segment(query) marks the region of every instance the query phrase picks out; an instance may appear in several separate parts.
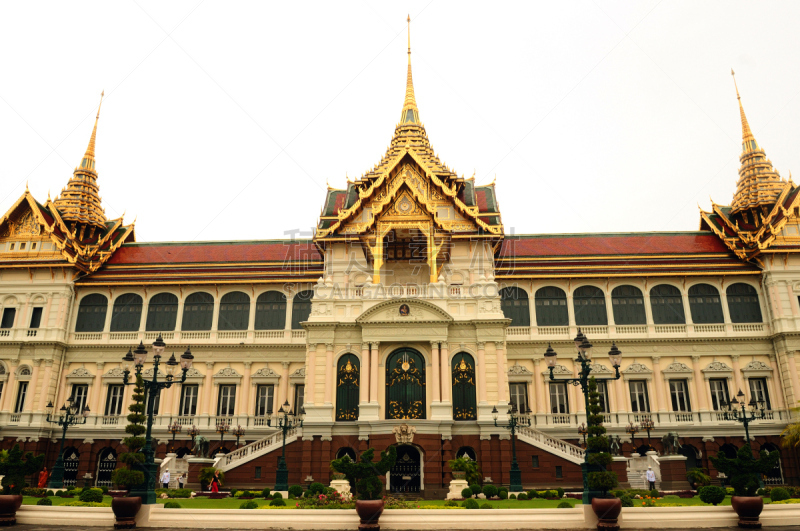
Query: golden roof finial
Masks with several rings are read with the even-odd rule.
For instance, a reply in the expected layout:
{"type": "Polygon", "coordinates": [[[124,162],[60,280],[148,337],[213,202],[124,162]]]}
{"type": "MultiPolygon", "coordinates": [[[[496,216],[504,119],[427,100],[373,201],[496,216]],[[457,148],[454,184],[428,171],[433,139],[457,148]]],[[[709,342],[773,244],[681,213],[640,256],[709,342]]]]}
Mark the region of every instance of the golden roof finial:
{"type": "Polygon", "coordinates": [[[756,150],[758,147],[747,120],[741,101],[740,95],[738,91],[738,86],[735,79],[735,73],[733,69],[731,69],[731,74],[733,78],[740,110],[740,115],[742,126],[742,136],[743,152],[756,150]]]}
{"type": "Polygon", "coordinates": [[[410,58],[411,54],[410,41],[410,14],[407,19],[408,27],[408,58],[407,83],[405,99],[400,122],[402,124],[411,123],[416,124],[420,124],[418,111],[415,99],[412,76],[411,62],[410,58]]]}
{"type": "Polygon", "coordinates": [[[95,123],[86,152],[80,164],[79,168],[83,170],[95,171],[95,148],[97,127],[103,96],[104,98],[104,91],[101,91],[101,98],[98,107],[95,123]]]}

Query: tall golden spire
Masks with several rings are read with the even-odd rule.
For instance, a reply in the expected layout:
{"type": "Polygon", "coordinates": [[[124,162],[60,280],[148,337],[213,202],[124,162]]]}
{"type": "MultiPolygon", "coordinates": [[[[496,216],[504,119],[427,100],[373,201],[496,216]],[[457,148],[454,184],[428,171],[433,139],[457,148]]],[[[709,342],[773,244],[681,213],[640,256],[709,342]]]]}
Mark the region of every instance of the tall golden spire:
{"type": "Polygon", "coordinates": [[[757,150],[758,146],[753,135],[744,111],[735,78],[735,73],[733,69],[731,69],[731,74],[733,78],[738,102],[739,103],[740,115],[742,127],[742,138],[743,152],[757,150]]]}
{"type": "Polygon", "coordinates": [[[412,123],[419,125],[420,123],[418,110],[415,99],[412,76],[410,37],[410,14],[407,19],[408,27],[408,58],[407,83],[405,99],[400,122],[402,124],[412,123]]]}

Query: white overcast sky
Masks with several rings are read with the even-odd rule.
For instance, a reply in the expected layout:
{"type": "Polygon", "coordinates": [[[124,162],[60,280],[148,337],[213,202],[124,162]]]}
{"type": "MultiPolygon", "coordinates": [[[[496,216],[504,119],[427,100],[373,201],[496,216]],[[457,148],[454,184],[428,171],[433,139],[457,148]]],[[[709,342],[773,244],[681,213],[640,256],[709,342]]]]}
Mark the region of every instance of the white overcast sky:
{"type": "Polygon", "coordinates": [[[741,129],[730,68],[734,68],[747,115],[757,139],[784,178],[794,168],[800,181],[800,32],[800,2],[663,1],[477,2],[237,2],[213,0],[173,2],[135,0],[114,2],[4,2],[0,3],[0,209],[4,213],[25,189],[25,182],[40,201],[59,194],[85,150],[101,90],[106,90],[96,142],[99,185],[108,217],[135,218],[138,241],[238,240],[284,238],[288,230],[310,230],[318,218],[328,182],[335,188],[370,169],[383,155],[401,113],[406,73],[406,13],[411,15],[413,73],[420,114],[436,152],[449,167],[484,184],[496,177],[499,203],[507,233],[611,232],[697,230],[698,206],[730,202],[738,175],[741,129]]]}

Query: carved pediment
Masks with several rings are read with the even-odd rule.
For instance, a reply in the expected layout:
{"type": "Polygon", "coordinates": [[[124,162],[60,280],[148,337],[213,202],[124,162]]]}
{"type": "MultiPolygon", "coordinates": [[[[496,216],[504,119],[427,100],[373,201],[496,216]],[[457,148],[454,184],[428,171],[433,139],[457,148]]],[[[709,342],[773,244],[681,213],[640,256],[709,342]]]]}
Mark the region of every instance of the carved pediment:
{"type": "Polygon", "coordinates": [[[240,378],[243,376],[234,369],[230,367],[226,367],[219,370],[214,376],[216,378],[240,378]]]}
{"type": "Polygon", "coordinates": [[[684,363],[678,362],[674,362],[669,365],[665,368],[663,372],[678,373],[693,373],[692,369],[684,363]]]}
{"type": "Polygon", "coordinates": [[[768,365],[761,361],[754,360],[747,364],[743,369],[743,371],[770,371],[773,369],[768,365]]]}
{"type": "Polygon", "coordinates": [[[626,374],[649,374],[653,372],[653,371],[643,364],[637,362],[630,365],[622,372],[626,374]]]}
{"type": "Polygon", "coordinates": [[[533,374],[530,370],[523,366],[516,364],[508,368],[508,374],[516,376],[529,376],[533,374]]]}
{"type": "Polygon", "coordinates": [[[124,372],[122,368],[121,367],[117,367],[111,369],[104,374],[104,377],[115,378],[123,378],[124,376],[124,372]]]}
{"type": "Polygon", "coordinates": [[[702,372],[732,372],[732,368],[723,362],[718,361],[714,361],[708,365],[702,372]]]}
{"type": "Polygon", "coordinates": [[[269,367],[265,367],[258,370],[252,374],[252,377],[279,377],[278,373],[269,367]]]}
{"type": "Polygon", "coordinates": [[[446,312],[433,304],[423,301],[411,299],[397,299],[379,304],[368,310],[358,317],[356,321],[361,324],[378,323],[384,324],[389,323],[396,323],[400,324],[414,322],[450,322],[454,319],[446,312]]]}
{"type": "Polygon", "coordinates": [[[67,378],[79,378],[91,377],[95,376],[84,367],[80,367],[75,369],[66,375],[67,378]]]}

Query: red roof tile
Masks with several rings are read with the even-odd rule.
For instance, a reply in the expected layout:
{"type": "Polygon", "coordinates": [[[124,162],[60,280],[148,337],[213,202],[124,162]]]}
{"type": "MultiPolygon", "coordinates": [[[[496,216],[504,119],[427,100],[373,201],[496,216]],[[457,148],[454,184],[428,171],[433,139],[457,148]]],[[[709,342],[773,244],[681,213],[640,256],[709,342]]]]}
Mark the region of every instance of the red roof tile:
{"type": "Polygon", "coordinates": [[[521,236],[505,239],[499,257],[524,256],[575,256],[620,255],[672,254],[717,253],[729,253],[728,249],[717,236],[710,232],[705,234],[701,233],[660,233],[629,235],[604,234],[588,235],[521,236]]]}
{"type": "Polygon", "coordinates": [[[315,246],[311,241],[282,242],[278,241],[237,243],[228,242],[212,243],[181,243],[137,245],[139,244],[123,245],[108,262],[109,265],[140,264],[171,264],[249,262],[285,261],[317,261],[322,259],[315,246]]]}
{"type": "Polygon", "coordinates": [[[475,192],[476,198],[476,202],[479,208],[479,212],[487,212],[488,208],[486,195],[486,191],[479,188],[477,188],[475,192]]]}

